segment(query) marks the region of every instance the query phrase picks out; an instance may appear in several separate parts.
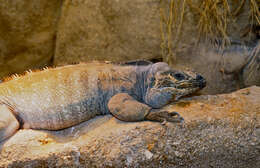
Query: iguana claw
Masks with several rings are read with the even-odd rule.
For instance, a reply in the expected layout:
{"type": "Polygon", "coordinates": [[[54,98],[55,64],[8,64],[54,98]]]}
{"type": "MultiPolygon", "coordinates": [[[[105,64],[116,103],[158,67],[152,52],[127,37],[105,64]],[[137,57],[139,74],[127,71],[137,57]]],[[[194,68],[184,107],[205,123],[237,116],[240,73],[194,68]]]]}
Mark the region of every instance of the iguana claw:
{"type": "Polygon", "coordinates": [[[170,112],[158,109],[152,109],[149,114],[145,117],[146,120],[162,122],[162,123],[166,121],[171,122],[176,122],[180,123],[184,121],[183,117],[181,117],[179,113],[175,112],[170,112]]]}

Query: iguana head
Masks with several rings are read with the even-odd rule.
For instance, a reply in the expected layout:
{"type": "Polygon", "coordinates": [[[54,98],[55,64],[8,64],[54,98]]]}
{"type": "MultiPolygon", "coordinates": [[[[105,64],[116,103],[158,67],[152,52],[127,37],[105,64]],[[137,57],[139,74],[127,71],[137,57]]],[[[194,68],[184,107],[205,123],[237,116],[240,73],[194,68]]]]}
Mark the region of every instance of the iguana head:
{"type": "Polygon", "coordinates": [[[192,71],[180,71],[171,69],[166,63],[167,66],[159,68],[157,68],[156,73],[155,71],[152,87],[157,89],[164,88],[169,88],[174,95],[175,95],[175,99],[179,99],[181,97],[191,94],[200,90],[206,86],[206,80],[200,75],[192,71]]]}

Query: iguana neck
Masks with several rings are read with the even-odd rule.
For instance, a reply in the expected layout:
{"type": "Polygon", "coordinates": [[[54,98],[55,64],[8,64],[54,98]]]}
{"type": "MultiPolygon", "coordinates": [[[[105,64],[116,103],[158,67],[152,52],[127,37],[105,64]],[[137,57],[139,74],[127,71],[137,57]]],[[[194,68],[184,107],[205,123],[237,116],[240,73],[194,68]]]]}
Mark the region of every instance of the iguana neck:
{"type": "Polygon", "coordinates": [[[151,74],[150,70],[152,65],[147,65],[145,66],[137,66],[135,67],[135,71],[137,76],[137,80],[135,86],[137,94],[138,92],[138,97],[139,101],[144,102],[144,99],[147,92],[147,90],[149,87],[149,79],[151,75],[151,74]]]}

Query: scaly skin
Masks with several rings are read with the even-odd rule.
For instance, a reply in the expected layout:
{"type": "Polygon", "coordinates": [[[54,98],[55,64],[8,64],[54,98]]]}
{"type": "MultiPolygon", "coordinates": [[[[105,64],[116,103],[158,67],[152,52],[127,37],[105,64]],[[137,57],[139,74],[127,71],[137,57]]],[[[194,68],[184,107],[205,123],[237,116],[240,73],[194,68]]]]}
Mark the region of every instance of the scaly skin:
{"type": "Polygon", "coordinates": [[[164,119],[171,122],[182,120],[181,116],[174,117],[174,115],[166,115],[167,112],[157,110],[172,101],[201,89],[205,86],[205,81],[201,76],[191,72],[186,73],[173,70],[165,63],[159,63],[139,66],[125,65],[126,66],[101,63],[87,63],[67,66],[35,72],[28,73],[23,76],[13,78],[12,80],[6,81],[0,84],[0,142],[13,134],[14,134],[19,127],[36,129],[57,130],[67,128],[93,118],[98,115],[103,115],[111,113],[120,120],[127,121],[151,120],[160,122],[164,119]]]}

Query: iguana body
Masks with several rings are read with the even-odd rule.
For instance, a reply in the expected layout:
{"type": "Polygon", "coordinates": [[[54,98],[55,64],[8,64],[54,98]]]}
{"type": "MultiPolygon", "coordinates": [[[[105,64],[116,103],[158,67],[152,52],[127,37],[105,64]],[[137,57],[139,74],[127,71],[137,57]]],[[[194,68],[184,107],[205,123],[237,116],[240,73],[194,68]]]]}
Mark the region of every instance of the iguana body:
{"type": "Polygon", "coordinates": [[[129,121],[138,121],[147,119],[161,121],[165,120],[172,121],[179,120],[169,114],[156,109],[160,108],[174,99],[176,100],[180,97],[197,91],[205,86],[205,81],[201,76],[194,73],[189,74],[173,70],[165,63],[159,63],[139,66],[117,65],[101,63],[88,63],[84,64],[72,65],[35,72],[30,72],[23,76],[14,78],[0,84],[0,141],[12,135],[20,127],[38,129],[57,130],[67,128],[92,118],[98,115],[103,115],[111,113],[120,120],[129,121]]]}

